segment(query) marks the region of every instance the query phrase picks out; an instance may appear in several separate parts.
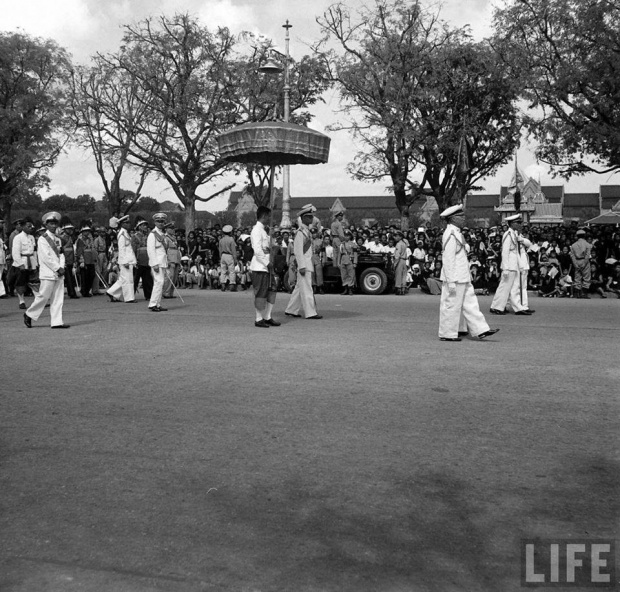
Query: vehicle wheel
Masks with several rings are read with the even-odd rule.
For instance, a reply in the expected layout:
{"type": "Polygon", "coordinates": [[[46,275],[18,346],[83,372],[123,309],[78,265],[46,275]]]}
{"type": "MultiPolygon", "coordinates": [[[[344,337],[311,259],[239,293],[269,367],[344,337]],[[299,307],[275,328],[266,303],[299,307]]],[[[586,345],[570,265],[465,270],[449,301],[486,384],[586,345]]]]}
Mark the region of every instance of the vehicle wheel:
{"type": "Polygon", "coordinates": [[[359,285],[362,291],[367,294],[376,295],[382,294],[386,290],[388,283],[388,279],[386,273],[380,269],[375,267],[371,267],[366,269],[360,274],[359,285]]]}

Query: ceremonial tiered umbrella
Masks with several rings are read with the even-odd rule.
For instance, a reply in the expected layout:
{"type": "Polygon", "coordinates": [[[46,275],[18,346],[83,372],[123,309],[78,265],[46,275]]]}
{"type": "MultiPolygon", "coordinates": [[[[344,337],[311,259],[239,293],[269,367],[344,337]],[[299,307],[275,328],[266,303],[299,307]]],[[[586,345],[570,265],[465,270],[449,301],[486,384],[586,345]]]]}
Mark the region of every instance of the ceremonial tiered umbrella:
{"type": "Polygon", "coordinates": [[[324,134],[290,122],[270,121],[266,122],[243,124],[221,134],[217,139],[221,159],[232,162],[270,166],[270,180],[271,194],[270,199],[271,217],[269,227],[270,238],[273,226],[274,195],[274,175],[276,166],[300,164],[318,164],[327,162],[329,156],[330,138],[324,134]]]}
{"type": "Polygon", "coordinates": [[[221,158],[229,162],[250,163],[273,167],[277,166],[299,164],[318,164],[327,162],[329,154],[330,138],[323,134],[303,126],[286,122],[271,121],[267,122],[243,124],[221,134],[218,138],[218,145],[221,158]]]}

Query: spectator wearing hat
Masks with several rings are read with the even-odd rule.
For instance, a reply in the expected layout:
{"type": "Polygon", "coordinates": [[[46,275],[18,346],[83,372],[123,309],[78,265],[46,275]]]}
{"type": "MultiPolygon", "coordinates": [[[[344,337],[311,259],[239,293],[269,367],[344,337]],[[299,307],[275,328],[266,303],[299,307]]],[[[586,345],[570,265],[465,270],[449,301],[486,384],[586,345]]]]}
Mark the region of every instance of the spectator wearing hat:
{"type": "Polygon", "coordinates": [[[40,288],[36,295],[33,303],[24,314],[24,324],[31,329],[33,320],[38,320],[49,300],[50,302],[51,329],[67,329],[70,325],[65,325],[62,317],[64,297],[64,282],[65,264],[61,239],[55,234],[59,225],[61,216],[58,212],[47,212],[42,219],[46,230],[38,239],[37,245],[38,249],[40,288]]]}
{"type": "Polygon", "coordinates": [[[576,232],[576,241],[570,246],[570,255],[574,272],[574,293],[576,298],[588,299],[590,298],[588,293],[591,280],[591,269],[590,264],[592,245],[585,239],[586,233],[582,228],[576,232]]]}
{"type": "Polygon", "coordinates": [[[80,272],[81,295],[84,297],[92,297],[91,292],[96,276],[97,253],[92,235],[92,229],[88,221],[83,221],[80,226],[80,232],[75,244],[76,253],[75,253],[80,272]]]}
{"type": "Polygon", "coordinates": [[[220,282],[221,291],[225,291],[228,284],[230,285],[230,291],[234,293],[237,289],[236,284],[236,275],[235,268],[238,263],[236,243],[232,236],[233,229],[231,225],[225,225],[222,229],[223,234],[218,243],[218,247],[220,255],[220,265],[221,267],[220,282]]]}
{"type": "Polygon", "coordinates": [[[136,230],[131,239],[131,245],[136,257],[137,262],[134,271],[134,288],[137,289],[141,279],[145,300],[150,301],[153,288],[153,279],[150,266],[147,245],[147,240],[149,233],[149,228],[148,223],[143,217],[138,217],[134,226],[136,230]]]}
{"type": "Polygon", "coordinates": [[[343,222],[344,216],[344,211],[337,211],[333,213],[333,220],[330,229],[330,234],[332,242],[333,252],[333,259],[332,263],[334,267],[340,268],[340,259],[341,253],[340,246],[345,239],[343,222]]]}
{"type": "Polygon", "coordinates": [[[324,255],[324,244],[320,229],[316,227],[312,227],[311,229],[313,248],[313,290],[317,293],[324,294],[323,286],[324,284],[323,267],[325,258],[324,255]]]}
{"type": "Polygon", "coordinates": [[[147,238],[147,251],[153,279],[153,288],[148,308],[154,312],[162,312],[168,310],[160,306],[163,293],[164,280],[168,267],[167,252],[168,244],[165,235],[164,228],[167,221],[167,214],[160,212],[153,215],[153,220],[156,226],[149,234],[147,238]]]}
{"type": "Polygon", "coordinates": [[[168,246],[167,252],[168,264],[168,268],[164,282],[163,297],[169,299],[174,297],[174,289],[178,282],[178,278],[181,265],[181,255],[175,231],[175,223],[171,221],[165,225],[165,236],[168,246]]]}
{"type": "Polygon", "coordinates": [[[521,277],[520,248],[519,230],[521,218],[521,213],[505,218],[509,228],[504,232],[502,240],[502,258],[501,263],[502,275],[490,308],[490,313],[498,315],[505,315],[508,302],[516,314],[525,315],[531,315],[522,302],[521,287],[521,277]]]}
{"type": "Polygon", "coordinates": [[[483,339],[496,333],[499,329],[490,329],[484,317],[480,311],[477,299],[471,281],[465,241],[461,232],[465,222],[464,210],[461,204],[446,209],[440,215],[447,223],[443,236],[443,250],[441,275],[442,285],[440,308],[439,337],[441,341],[461,341],[461,336],[469,334],[479,339],[483,339]]]}
{"type": "Polygon", "coordinates": [[[76,290],[77,283],[75,273],[75,249],[73,236],[75,228],[68,217],[63,216],[60,223],[62,230],[60,236],[63,252],[65,259],[65,269],[64,280],[68,295],[70,299],[79,299],[76,290]]]}
{"type": "Polygon", "coordinates": [[[250,268],[254,295],[255,319],[255,326],[261,328],[277,327],[282,324],[272,318],[272,312],[276,297],[276,284],[273,274],[274,274],[270,238],[266,230],[271,214],[271,209],[265,206],[259,206],[256,211],[257,221],[251,231],[250,237],[253,254],[250,264],[250,268]]]}
{"type": "Polygon", "coordinates": [[[125,303],[136,303],[134,283],[134,268],[136,264],[136,257],[131,244],[131,238],[129,234],[130,224],[129,216],[127,215],[117,219],[117,223],[120,228],[117,235],[119,276],[116,281],[106,292],[111,302],[118,302],[122,298],[125,303]]]}
{"type": "Polygon", "coordinates": [[[405,242],[403,232],[399,230],[395,230],[393,234],[396,241],[393,256],[395,291],[396,295],[404,295],[407,288],[407,246],[405,242]]]}
{"type": "Polygon", "coordinates": [[[21,232],[15,236],[12,245],[12,266],[16,269],[15,273],[16,277],[14,290],[19,299],[19,308],[24,310],[26,309],[25,296],[27,287],[34,282],[36,274],[37,262],[35,251],[34,224],[31,218],[27,217],[22,220],[21,232]]]}
{"type": "Polygon", "coordinates": [[[308,204],[299,211],[299,227],[294,239],[294,253],[297,264],[297,275],[296,284],[284,314],[293,317],[300,317],[300,310],[303,308],[306,319],[319,319],[323,317],[317,314],[315,300],[312,288],[312,275],[313,271],[312,254],[312,236],[308,225],[312,223],[314,213],[316,209],[312,204],[308,204]]]}

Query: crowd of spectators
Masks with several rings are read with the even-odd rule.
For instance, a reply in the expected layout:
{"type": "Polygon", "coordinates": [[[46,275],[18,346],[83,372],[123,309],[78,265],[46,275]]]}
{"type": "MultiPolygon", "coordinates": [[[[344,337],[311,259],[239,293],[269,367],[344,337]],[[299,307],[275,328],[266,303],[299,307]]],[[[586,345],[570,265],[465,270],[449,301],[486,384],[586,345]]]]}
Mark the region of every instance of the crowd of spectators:
{"type": "MultiPolygon", "coordinates": [[[[523,224],[522,233],[533,244],[528,250],[530,262],[528,289],[545,297],[570,297],[573,271],[569,250],[576,237],[577,225],[563,226],[530,226],[523,224]]],[[[223,231],[217,226],[207,229],[197,228],[186,235],[183,230],[177,230],[176,235],[181,256],[180,287],[221,289],[218,246],[223,231]]],[[[442,262],[442,228],[428,225],[407,231],[405,238],[409,248],[408,273],[408,288],[437,294],[442,262]]],[[[487,228],[463,229],[463,235],[469,247],[469,257],[474,287],[480,295],[495,292],[501,276],[501,240],[507,225],[487,228]]],[[[612,226],[594,226],[587,229],[586,240],[592,244],[592,280],[590,291],[603,297],[614,292],[620,299],[620,231],[612,226]]],[[[359,227],[351,224],[348,228],[360,252],[392,254],[395,247],[394,226],[359,227]]],[[[294,280],[294,258],[292,254],[292,245],[295,229],[287,230],[276,227],[273,232],[274,250],[274,268],[281,281],[281,289],[291,291],[294,280]]],[[[238,266],[236,282],[240,289],[251,285],[249,267],[252,254],[249,234],[252,228],[234,228],[232,235],[237,244],[238,266]]],[[[323,266],[330,265],[332,260],[331,240],[329,230],[317,224],[312,229],[316,246],[315,251],[323,266]]]]}
{"type": "MultiPolygon", "coordinates": [[[[232,235],[237,245],[237,265],[231,287],[229,278],[223,283],[218,244],[223,232],[219,224],[211,228],[197,228],[187,233],[182,229],[168,229],[176,239],[179,257],[176,287],[191,289],[247,289],[251,284],[249,266],[252,256],[249,227],[234,228],[232,235]]],[[[527,289],[543,297],[572,297],[572,269],[569,247],[576,239],[577,224],[566,226],[529,226],[524,224],[521,232],[531,243],[528,253],[530,264],[527,289]]],[[[407,231],[404,239],[408,246],[407,290],[418,289],[433,295],[441,292],[442,240],[443,227],[428,225],[407,231]]],[[[463,235],[467,243],[473,284],[477,294],[486,294],[496,291],[501,275],[501,239],[507,227],[501,225],[489,228],[463,228],[463,235]]],[[[604,298],[613,293],[620,299],[620,232],[614,225],[587,227],[586,240],[592,244],[592,278],[590,292],[604,298]]],[[[288,230],[275,227],[272,234],[274,271],[279,279],[280,290],[292,291],[296,274],[295,262],[292,247],[295,229],[288,230]]],[[[395,249],[394,226],[382,226],[362,227],[350,225],[348,229],[359,253],[383,253],[388,257],[395,249]]],[[[329,230],[317,222],[312,228],[316,258],[323,267],[331,265],[333,256],[329,230]]],[[[119,273],[115,255],[115,233],[102,228],[95,232],[107,238],[110,254],[104,274],[106,282],[113,283],[119,273]]],[[[321,277],[315,287],[318,292],[323,290],[321,277]]]]}

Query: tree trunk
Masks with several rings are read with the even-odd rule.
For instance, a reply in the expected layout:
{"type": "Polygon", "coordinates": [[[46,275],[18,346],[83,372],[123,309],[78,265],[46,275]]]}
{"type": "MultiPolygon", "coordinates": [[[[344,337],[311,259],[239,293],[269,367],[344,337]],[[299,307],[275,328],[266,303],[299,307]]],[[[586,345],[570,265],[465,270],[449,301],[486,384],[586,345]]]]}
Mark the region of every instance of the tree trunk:
{"type": "Polygon", "coordinates": [[[410,211],[409,205],[401,209],[400,213],[401,215],[400,230],[406,233],[409,229],[410,221],[409,217],[410,213],[409,209],[410,211]]]}
{"type": "Polygon", "coordinates": [[[190,231],[194,231],[195,227],[196,214],[195,203],[195,198],[186,198],[183,204],[185,208],[185,232],[186,238],[190,231]]]}

